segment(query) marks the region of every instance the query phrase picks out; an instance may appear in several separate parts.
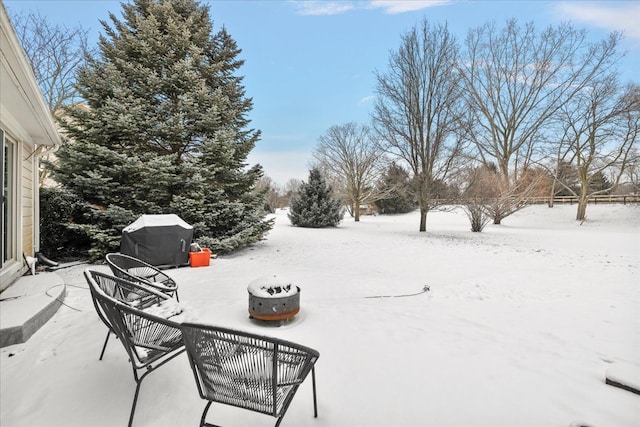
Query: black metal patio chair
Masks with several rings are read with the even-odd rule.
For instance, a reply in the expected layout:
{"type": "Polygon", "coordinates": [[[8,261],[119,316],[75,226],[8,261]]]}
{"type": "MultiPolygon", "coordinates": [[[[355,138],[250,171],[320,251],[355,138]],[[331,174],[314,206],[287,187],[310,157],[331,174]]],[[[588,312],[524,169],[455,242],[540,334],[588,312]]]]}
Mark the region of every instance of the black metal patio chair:
{"type": "MultiPolygon", "coordinates": [[[[141,286],[123,279],[119,278],[100,272],[92,270],[85,270],[84,274],[87,281],[90,285],[90,279],[93,279],[98,287],[107,295],[129,305],[143,309],[155,304],[159,303],[168,297],[151,287],[141,286]]],[[[108,328],[107,334],[98,360],[102,360],[111,334],[114,333],[113,328],[106,316],[98,304],[93,289],[89,286],[91,292],[93,304],[99,317],[108,328]]]]}
{"type": "Polygon", "coordinates": [[[179,301],[177,284],[172,278],[157,268],[141,260],[131,256],[120,253],[108,253],[105,258],[108,265],[112,271],[113,275],[134,282],[142,282],[156,288],[162,292],[170,296],[175,296],[176,300],[179,301]]]}
{"type": "Polygon", "coordinates": [[[201,398],[209,400],[201,417],[200,426],[218,427],[213,424],[206,423],[207,414],[213,401],[273,416],[278,419],[275,426],[279,426],[297,390],[310,372],[312,376],[314,417],[317,417],[317,407],[315,373],[315,364],[320,354],[315,350],[298,344],[274,338],[212,326],[192,323],[182,323],[181,328],[190,363],[201,398]]]}
{"type": "MultiPolygon", "coordinates": [[[[128,305],[106,294],[93,277],[93,271],[86,276],[93,297],[99,312],[123,345],[128,355],[136,384],[136,388],[130,414],[128,426],[132,425],[139,393],[142,382],[146,376],[185,351],[179,323],[145,312],[139,304],[128,305]]],[[[146,302],[145,295],[150,289],[143,285],[130,283],[126,291],[125,280],[115,278],[114,284],[122,290],[116,292],[120,297],[124,295],[124,299],[140,300],[146,302]]],[[[167,295],[151,290],[153,294],[161,300],[172,299],[167,295]]]]}

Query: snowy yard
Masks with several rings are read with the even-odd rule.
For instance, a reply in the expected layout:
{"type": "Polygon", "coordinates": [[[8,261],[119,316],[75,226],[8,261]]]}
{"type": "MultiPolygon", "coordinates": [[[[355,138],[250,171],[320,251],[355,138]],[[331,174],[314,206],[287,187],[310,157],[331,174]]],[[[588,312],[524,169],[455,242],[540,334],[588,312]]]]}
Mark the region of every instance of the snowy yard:
{"type": "MultiPolygon", "coordinates": [[[[301,387],[281,426],[343,427],[496,426],[637,426],[640,421],[640,396],[605,384],[604,375],[609,367],[627,363],[640,368],[640,206],[589,205],[583,226],[574,220],[576,206],[532,206],[504,220],[501,226],[488,225],[483,233],[471,233],[463,212],[430,212],[426,233],[418,233],[418,214],[366,217],[358,224],[348,217],[336,229],[301,229],[290,226],[285,210],[277,212],[275,229],[262,242],[249,249],[213,260],[210,267],[167,270],[180,286],[180,298],[202,321],[283,338],[317,349],[321,355],[316,367],[320,418],[314,419],[310,377],[301,387]],[[276,328],[247,318],[247,285],[260,276],[277,274],[301,286],[301,313],[288,324],[276,328]],[[418,293],[427,284],[431,290],[415,296],[390,297],[418,293]]],[[[95,312],[80,267],[60,271],[69,287],[65,306],[25,344],[2,348],[0,358],[1,426],[126,426],[135,385],[123,346],[112,338],[102,361],[97,361],[106,331],[95,312]]],[[[200,399],[185,354],[150,375],[142,384],[134,426],[197,426],[205,402],[200,399]]],[[[276,421],[271,417],[214,404],[207,421],[230,427],[269,426],[276,421]]]]}

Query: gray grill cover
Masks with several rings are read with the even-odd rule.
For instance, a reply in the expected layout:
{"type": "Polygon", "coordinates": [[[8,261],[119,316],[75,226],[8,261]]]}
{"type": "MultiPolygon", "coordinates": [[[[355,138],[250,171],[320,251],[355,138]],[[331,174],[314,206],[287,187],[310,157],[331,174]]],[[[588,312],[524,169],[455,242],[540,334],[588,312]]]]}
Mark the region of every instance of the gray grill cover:
{"type": "Polygon", "coordinates": [[[193,236],[193,227],[173,213],[164,215],[142,215],[134,222],[123,229],[120,252],[127,255],[133,256],[154,266],[180,266],[189,264],[189,251],[193,236]]]}

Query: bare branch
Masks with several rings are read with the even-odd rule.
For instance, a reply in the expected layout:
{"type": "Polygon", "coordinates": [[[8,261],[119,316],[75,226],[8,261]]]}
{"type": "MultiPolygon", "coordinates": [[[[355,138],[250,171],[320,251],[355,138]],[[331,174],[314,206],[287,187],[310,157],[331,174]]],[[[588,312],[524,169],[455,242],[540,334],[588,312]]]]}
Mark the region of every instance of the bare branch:
{"type": "MultiPolygon", "coordinates": [[[[14,27],[32,67],[37,82],[50,112],[55,117],[60,117],[63,106],[71,104],[78,100],[78,92],[75,86],[77,69],[84,63],[87,52],[87,41],[88,31],[80,27],[71,28],[50,24],[45,17],[38,12],[30,12],[26,14],[19,14],[12,16],[14,27]]],[[[47,162],[52,151],[41,145],[37,150],[37,154],[43,161],[47,162]]],[[[41,165],[39,172],[39,184],[44,184],[49,175],[49,170],[41,165]]]]}
{"type": "Polygon", "coordinates": [[[520,174],[528,170],[534,161],[533,156],[541,150],[540,142],[553,139],[551,121],[560,110],[578,94],[615,67],[621,56],[616,50],[621,38],[620,33],[613,33],[601,43],[588,43],[585,30],[578,30],[569,24],[548,27],[539,33],[531,22],[521,26],[512,19],[500,30],[493,24],[487,24],[470,31],[466,40],[466,57],[458,63],[459,71],[465,82],[468,108],[474,116],[470,130],[475,147],[485,164],[495,163],[503,180],[505,190],[512,191],[520,180],[520,174]]]}
{"type": "Polygon", "coordinates": [[[50,24],[45,17],[38,12],[30,12],[26,14],[18,14],[12,17],[17,34],[20,39],[26,54],[32,66],[36,79],[51,113],[55,116],[63,105],[70,104],[78,100],[78,93],[75,87],[75,72],[84,63],[87,50],[88,31],[79,26],[71,28],[64,26],[50,24]]]}
{"type": "Polygon", "coordinates": [[[561,144],[575,160],[579,179],[578,208],[576,220],[585,220],[588,196],[606,193],[618,185],[629,162],[633,160],[633,149],[640,133],[640,85],[630,85],[625,88],[620,87],[614,73],[592,81],[591,87],[585,88],[574,96],[560,111],[564,127],[563,137],[561,144]],[[603,188],[593,188],[592,183],[603,176],[607,170],[615,172],[613,182],[603,188]]]}
{"type": "Polygon", "coordinates": [[[341,126],[333,126],[320,139],[319,144],[315,151],[314,156],[328,174],[337,182],[343,197],[352,211],[356,221],[359,221],[360,211],[360,206],[374,202],[383,196],[376,184],[380,178],[385,164],[384,153],[373,138],[369,128],[351,122],[341,126]]]}
{"type": "Polygon", "coordinates": [[[388,151],[401,158],[409,165],[413,174],[418,202],[421,210],[420,231],[426,231],[426,217],[429,210],[437,206],[438,200],[433,196],[438,182],[446,179],[459,155],[463,140],[460,136],[462,111],[461,107],[462,91],[459,75],[454,66],[458,58],[458,44],[446,25],[431,25],[425,19],[420,25],[404,35],[399,50],[391,53],[387,73],[377,75],[377,100],[373,116],[374,125],[381,141],[385,143],[388,151]]]}

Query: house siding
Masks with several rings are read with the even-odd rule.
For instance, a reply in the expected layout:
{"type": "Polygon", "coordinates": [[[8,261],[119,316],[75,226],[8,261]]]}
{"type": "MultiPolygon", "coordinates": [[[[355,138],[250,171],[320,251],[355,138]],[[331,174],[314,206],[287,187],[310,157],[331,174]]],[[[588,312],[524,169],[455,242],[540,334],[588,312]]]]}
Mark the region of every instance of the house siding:
{"type": "MultiPolygon", "coordinates": [[[[10,224],[3,230],[11,240],[7,246],[11,248],[0,260],[0,291],[6,288],[26,270],[22,254],[33,255],[39,248],[39,219],[38,156],[34,154],[36,149],[41,146],[54,148],[61,142],[53,119],[41,93],[26,55],[12,26],[4,4],[0,2],[0,124],[6,139],[10,139],[11,147],[10,182],[11,188],[11,207],[10,224]]],[[[2,164],[3,177],[5,172],[2,164]]]]}
{"type": "Polygon", "coordinates": [[[34,146],[27,144],[22,144],[22,170],[21,200],[22,204],[21,209],[23,252],[28,255],[33,256],[35,251],[34,238],[34,207],[35,189],[33,176],[35,167],[34,154],[33,156],[34,146]]]}

